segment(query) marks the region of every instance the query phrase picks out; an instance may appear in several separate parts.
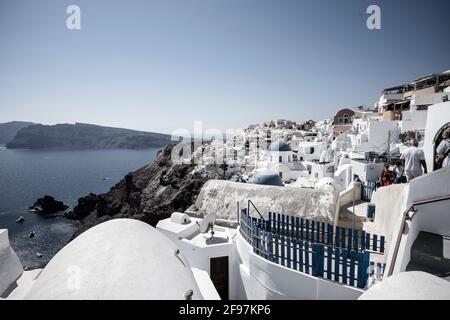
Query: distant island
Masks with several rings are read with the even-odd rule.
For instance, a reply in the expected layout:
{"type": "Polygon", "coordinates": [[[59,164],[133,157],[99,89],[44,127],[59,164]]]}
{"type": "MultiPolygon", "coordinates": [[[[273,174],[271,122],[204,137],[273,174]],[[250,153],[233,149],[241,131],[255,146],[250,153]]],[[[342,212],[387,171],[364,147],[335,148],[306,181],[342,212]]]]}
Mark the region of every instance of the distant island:
{"type": "Polygon", "coordinates": [[[101,126],[89,124],[76,123],[74,124],[63,124],[51,125],[33,124],[21,128],[10,141],[6,143],[6,147],[10,149],[73,149],[77,150],[82,149],[142,149],[154,147],[160,147],[177,142],[171,141],[171,135],[150,132],[136,131],[134,130],[101,126]]]}
{"type": "Polygon", "coordinates": [[[0,145],[5,145],[11,141],[21,129],[31,125],[35,124],[31,122],[15,121],[11,121],[13,122],[1,123],[0,124],[0,145]]]}

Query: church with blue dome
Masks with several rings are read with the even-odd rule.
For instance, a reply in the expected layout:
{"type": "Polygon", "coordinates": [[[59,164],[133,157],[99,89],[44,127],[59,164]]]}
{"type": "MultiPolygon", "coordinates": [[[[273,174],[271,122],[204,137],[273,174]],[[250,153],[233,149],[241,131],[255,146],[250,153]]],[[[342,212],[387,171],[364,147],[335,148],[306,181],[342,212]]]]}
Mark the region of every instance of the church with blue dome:
{"type": "Polygon", "coordinates": [[[309,172],[302,163],[294,160],[293,153],[292,149],[288,143],[281,139],[275,141],[268,147],[266,157],[266,161],[260,163],[258,167],[263,168],[275,173],[280,178],[282,182],[290,182],[295,181],[301,176],[308,176],[309,172]]]}

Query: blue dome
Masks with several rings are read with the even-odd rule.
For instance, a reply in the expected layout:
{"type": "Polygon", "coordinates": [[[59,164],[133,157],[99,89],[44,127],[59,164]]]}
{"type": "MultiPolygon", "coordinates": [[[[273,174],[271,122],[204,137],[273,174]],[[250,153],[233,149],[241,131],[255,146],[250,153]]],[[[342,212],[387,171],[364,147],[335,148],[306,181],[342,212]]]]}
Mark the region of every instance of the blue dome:
{"type": "Polygon", "coordinates": [[[288,151],[292,151],[290,146],[285,142],[283,140],[279,140],[273,143],[269,146],[269,151],[274,151],[276,152],[281,151],[281,152],[288,151]]]}
{"type": "Polygon", "coordinates": [[[253,176],[251,182],[255,184],[263,185],[276,186],[283,186],[283,183],[281,177],[277,174],[275,172],[267,171],[268,172],[263,172],[257,173],[253,176]]]}

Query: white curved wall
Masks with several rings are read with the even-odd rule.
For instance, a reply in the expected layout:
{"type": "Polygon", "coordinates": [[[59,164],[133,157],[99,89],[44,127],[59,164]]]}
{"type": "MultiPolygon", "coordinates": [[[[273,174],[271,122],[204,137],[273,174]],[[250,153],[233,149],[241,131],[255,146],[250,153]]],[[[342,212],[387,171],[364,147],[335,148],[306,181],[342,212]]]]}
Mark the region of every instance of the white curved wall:
{"type": "Polygon", "coordinates": [[[434,145],[434,139],[438,131],[446,124],[450,122],[450,101],[448,102],[435,104],[428,107],[426,126],[424,145],[424,150],[427,166],[429,171],[431,171],[433,167],[434,145]]]}
{"type": "Polygon", "coordinates": [[[242,261],[240,267],[240,271],[246,295],[248,299],[265,300],[288,299],[304,300],[327,299],[354,300],[358,298],[364,291],[360,289],[339,284],[325,279],[314,277],[269,261],[253,253],[252,247],[238,234],[236,238],[237,248],[242,261]]]}
{"type": "Polygon", "coordinates": [[[23,272],[23,267],[19,259],[14,251],[10,246],[8,235],[8,230],[2,228],[0,231],[0,297],[7,293],[7,289],[12,289],[16,281],[21,275],[23,272]]]}

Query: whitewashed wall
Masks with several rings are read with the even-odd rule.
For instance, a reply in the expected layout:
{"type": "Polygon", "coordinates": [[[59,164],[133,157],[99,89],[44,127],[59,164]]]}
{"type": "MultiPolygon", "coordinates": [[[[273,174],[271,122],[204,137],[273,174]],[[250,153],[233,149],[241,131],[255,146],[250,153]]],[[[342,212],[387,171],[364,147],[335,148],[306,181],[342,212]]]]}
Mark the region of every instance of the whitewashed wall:
{"type": "Polygon", "coordinates": [[[247,298],[252,299],[274,300],[279,299],[304,299],[308,300],[325,299],[356,300],[364,291],[360,289],[340,284],[320,278],[314,277],[309,275],[271,262],[253,253],[252,248],[239,234],[236,239],[238,251],[242,259],[243,263],[240,267],[241,275],[247,298]]]}
{"type": "Polygon", "coordinates": [[[14,251],[10,246],[8,235],[8,230],[4,229],[0,229],[0,297],[9,289],[13,286],[16,281],[21,275],[23,272],[23,267],[19,259],[14,251]]]}
{"type": "Polygon", "coordinates": [[[431,171],[433,167],[434,145],[434,140],[439,130],[445,125],[450,122],[450,102],[445,102],[429,106],[426,126],[424,146],[424,150],[428,169],[431,171]]]}

